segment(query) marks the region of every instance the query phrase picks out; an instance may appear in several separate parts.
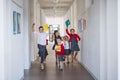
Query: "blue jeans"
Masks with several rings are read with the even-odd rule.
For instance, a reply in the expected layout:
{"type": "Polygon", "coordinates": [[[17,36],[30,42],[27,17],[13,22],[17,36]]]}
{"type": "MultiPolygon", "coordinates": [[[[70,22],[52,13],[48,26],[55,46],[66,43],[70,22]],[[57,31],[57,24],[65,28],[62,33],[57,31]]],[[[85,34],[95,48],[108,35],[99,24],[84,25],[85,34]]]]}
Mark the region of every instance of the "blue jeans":
{"type": "Polygon", "coordinates": [[[38,53],[40,58],[41,56],[41,63],[43,63],[46,55],[45,56],[46,45],[42,45],[38,44],[39,52],[38,53]]]}

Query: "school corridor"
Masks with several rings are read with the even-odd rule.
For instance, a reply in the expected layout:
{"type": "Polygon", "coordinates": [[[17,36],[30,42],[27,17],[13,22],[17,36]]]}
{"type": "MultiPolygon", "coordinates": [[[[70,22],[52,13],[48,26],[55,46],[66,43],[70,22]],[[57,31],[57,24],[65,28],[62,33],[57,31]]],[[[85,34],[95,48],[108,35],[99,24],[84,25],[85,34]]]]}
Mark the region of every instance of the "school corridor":
{"type": "MultiPolygon", "coordinates": [[[[120,0],[0,0],[0,80],[120,80],[120,0]],[[77,61],[72,63],[67,64],[66,62],[62,65],[64,66],[63,71],[59,71],[56,64],[55,53],[52,49],[54,42],[54,30],[58,30],[61,37],[66,36],[66,26],[68,30],[73,29],[75,30],[75,33],[79,35],[81,39],[78,43],[80,50],[77,56],[77,61]],[[34,23],[34,30],[39,33],[39,26],[43,26],[46,33],[49,33],[48,40],[47,51],[48,49],[48,54],[45,65],[45,70],[41,70],[41,66],[40,61],[38,57],[38,41],[37,43],[38,37],[34,33],[32,28],[34,23]]],[[[71,56],[70,57],[71,60],[71,56]]]]}
{"type": "Polygon", "coordinates": [[[47,47],[49,54],[47,57],[45,65],[45,70],[41,70],[40,66],[40,62],[38,58],[32,65],[30,70],[25,70],[24,80],[95,80],[83,66],[82,65],[81,66],[79,62],[67,64],[68,63],[64,63],[64,69],[63,71],[59,71],[55,62],[55,57],[54,52],[55,51],[51,50],[52,45],[51,44],[47,47]]]}

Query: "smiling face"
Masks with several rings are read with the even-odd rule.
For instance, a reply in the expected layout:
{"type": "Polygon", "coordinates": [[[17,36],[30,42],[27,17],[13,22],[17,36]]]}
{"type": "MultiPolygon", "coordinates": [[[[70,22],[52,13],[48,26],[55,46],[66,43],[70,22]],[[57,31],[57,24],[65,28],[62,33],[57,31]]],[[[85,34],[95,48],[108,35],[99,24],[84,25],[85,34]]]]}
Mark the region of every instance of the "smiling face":
{"type": "Polygon", "coordinates": [[[57,37],[59,34],[58,30],[55,34],[57,37]]]}
{"type": "Polygon", "coordinates": [[[40,27],[39,28],[39,32],[44,32],[44,30],[42,26],[40,27]]]}
{"type": "Polygon", "coordinates": [[[61,39],[57,39],[57,44],[60,45],[61,43],[61,39]]]}
{"type": "Polygon", "coordinates": [[[71,34],[74,34],[76,32],[74,31],[76,30],[72,29],[70,30],[71,34]]]}

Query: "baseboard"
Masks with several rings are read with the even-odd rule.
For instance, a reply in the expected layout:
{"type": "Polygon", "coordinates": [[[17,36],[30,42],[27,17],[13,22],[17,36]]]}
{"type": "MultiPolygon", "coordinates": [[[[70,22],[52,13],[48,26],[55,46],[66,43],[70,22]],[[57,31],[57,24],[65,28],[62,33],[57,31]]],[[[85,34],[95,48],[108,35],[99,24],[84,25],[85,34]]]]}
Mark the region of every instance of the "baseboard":
{"type": "Polygon", "coordinates": [[[81,62],[79,62],[89,73],[95,80],[98,80],[90,70],[81,62]]]}

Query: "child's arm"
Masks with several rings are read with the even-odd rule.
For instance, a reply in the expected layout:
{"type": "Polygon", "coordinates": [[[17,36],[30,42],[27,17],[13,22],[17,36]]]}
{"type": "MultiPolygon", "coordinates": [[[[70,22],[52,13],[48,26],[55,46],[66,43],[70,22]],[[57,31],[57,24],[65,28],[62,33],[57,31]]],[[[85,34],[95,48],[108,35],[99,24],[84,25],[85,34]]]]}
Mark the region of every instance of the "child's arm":
{"type": "Polygon", "coordinates": [[[33,23],[32,28],[32,32],[36,35],[38,35],[39,32],[35,31],[34,26],[35,28],[35,23],[33,23]]]}
{"type": "Polygon", "coordinates": [[[33,23],[32,28],[33,33],[35,30],[34,29],[35,23],[33,23]]]}
{"type": "Polygon", "coordinates": [[[79,35],[77,33],[77,37],[80,42],[80,38],[81,39],[79,35]]]}
{"type": "Polygon", "coordinates": [[[65,53],[63,44],[61,47],[61,52],[63,56],[65,53]]]}
{"type": "Polygon", "coordinates": [[[70,37],[70,34],[68,30],[68,28],[66,28],[66,32],[70,37]]]}

